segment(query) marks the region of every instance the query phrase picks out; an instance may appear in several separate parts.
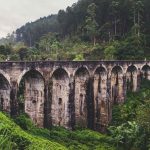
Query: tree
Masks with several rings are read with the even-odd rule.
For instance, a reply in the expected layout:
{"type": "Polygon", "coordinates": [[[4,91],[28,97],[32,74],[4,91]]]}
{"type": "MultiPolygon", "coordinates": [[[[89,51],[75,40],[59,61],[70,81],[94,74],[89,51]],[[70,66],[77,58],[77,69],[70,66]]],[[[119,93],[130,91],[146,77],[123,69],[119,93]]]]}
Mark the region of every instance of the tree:
{"type": "Polygon", "coordinates": [[[23,47],[21,48],[20,48],[18,53],[19,53],[20,60],[23,61],[26,56],[27,58],[27,55],[28,49],[24,47],[23,47]]]}
{"type": "Polygon", "coordinates": [[[132,0],[131,3],[132,1],[133,9],[133,19],[134,25],[133,26],[135,34],[138,34],[136,35],[140,36],[140,31],[141,21],[142,15],[141,15],[143,11],[143,7],[144,7],[142,0],[132,0]]]}
{"type": "Polygon", "coordinates": [[[4,45],[0,45],[0,54],[6,56],[10,55],[12,51],[12,49],[11,44],[8,44],[4,45]]]}
{"type": "Polygon", "coordinates": [[[85,28],[87,33],[91,38],[93,42],[94,47],[96,43],[96,36],[98,29],[98,23],[97,23],[95,18],[96,16],[96,7],[95,3],[93,3],[89,5],[87,9],[87,14],[85,22],[85,25],[86,23],[85,28]]]}
{"type": "Polygon", "coordinates": [[[116,37],[117,34],[117,26],[118,16],[119,2],[115,0],[113,0],[111,5],[112,9],[112,13],[114,14],[112,14],[114,18],[114,33],[116,37]]]}

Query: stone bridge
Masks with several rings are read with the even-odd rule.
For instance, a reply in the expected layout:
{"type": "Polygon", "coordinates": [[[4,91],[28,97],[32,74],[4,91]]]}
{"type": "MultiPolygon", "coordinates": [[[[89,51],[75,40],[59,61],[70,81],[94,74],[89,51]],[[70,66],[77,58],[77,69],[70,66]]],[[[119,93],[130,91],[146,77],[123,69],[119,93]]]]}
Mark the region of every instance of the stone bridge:
{"type": "Polygon", "coordinates": [[[23,111],[27,113],[35,124],[40,127],[61,126],[72,129],[76,126],[87,127],[97,130],[104,130],[111,120],[112,112],[112,106],[115,104],[123,103],[125,100],[127,90],[137,91],[140,87],[140,82],[142,78],[150,79],[150,61],[36,61],[34,62],[0,62],[0,110],[10,113],[13,117],[14,116],[23,111]]]}

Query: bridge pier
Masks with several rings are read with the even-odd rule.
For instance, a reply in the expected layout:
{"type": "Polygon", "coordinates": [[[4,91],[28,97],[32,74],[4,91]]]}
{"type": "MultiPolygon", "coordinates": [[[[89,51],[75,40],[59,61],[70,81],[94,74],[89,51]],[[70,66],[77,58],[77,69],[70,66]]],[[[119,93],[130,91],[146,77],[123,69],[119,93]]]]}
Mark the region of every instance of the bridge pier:
{"type": "Polygon", "coordinates": [[[45,86],[44,91],[45,100],[44,103],[44,127],[46,128],[50,128],[52,126],[51,117],[50,118],[51,112],[51,108],[50,110],[51,106],[52,94],[51,95],[50,86],[51,88],[49,80],[45,80],[45,83],[44,88],[45,86]]]}
{"type": "Polygon", "coordinates": [[[69,87],[69,127],[70,129],[74,129],[75,127],[75,100],[74,102],[75,94],[75,84],[73,75],[70,76],[69,87]]]}
{"type": "Polygon", "coordinates": [[[18,101],[17,97],[18,91],[18,86],[17,81],[11,81],[11,85],[10,98],[10,104],[11,108],[10,106],[11,110],[10,108],[11,111],[10,112],[11,116],[17,116],[19,111],[18,108],[18,101]]]}

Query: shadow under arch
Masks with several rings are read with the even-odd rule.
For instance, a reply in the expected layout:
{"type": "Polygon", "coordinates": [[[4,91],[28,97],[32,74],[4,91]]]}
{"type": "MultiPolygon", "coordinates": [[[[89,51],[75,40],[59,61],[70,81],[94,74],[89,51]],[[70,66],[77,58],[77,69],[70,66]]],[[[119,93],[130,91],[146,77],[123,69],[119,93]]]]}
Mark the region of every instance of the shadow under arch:
{"type": "Polygon", "coordinates": [[[91,109],[92,99],[90,97],[91,90],[90,87],[90,75],[88,70],[85,66],[81,66],[81,67],[77,69],[74,75],[74,95],[75,113],[75,123],[77,126],[84,127],[90,127],[90,129],[92,125],[91,114],[91,109]]]}
{"type": "Polygon", "coordinates": [[[50,85],[51,99],[50,110],[51,108],[50,116],[51,124],[55,126],[62,126],[67,128],[71,125],[69,125],[70,121],[69,101],[69,76],[67,72],[62,68],[57,68],[53,73],[50,80],[50,85]]]}
{"type": "Polygon", "coordinates": [[[105,131],[106,127],[107,123],[108,125],[109,119],[109,101],[107,93],[107,72],[105,68],[101,66],[100,66],[95,70],[94,75],[93,89],[94,93],[94,128],[99,131],[105,131]]]}
{"type": "Polygon", "coordinates": [[[10,83],[6,77],[2,74],[0,72],[0,111],[5,111],[3,112],[11,113],[11,108],[12,110],[11,105],[10,94],[11,90],[10,87],[10,83]]]}
{"type": "Polygon", "coordinates": [[[137,90],[137,83],[138,75],[137,77],[138,71],[138,70],[136,66],[132,65],[128,67],[126,72],[126,76],[127,90],[130,91],[128,90],[135,91],[137,90]]]}
{"type": "Polygon", "coordinates": [[[122,103],[124,102],[124,98],[123,89],[124,91],[123,87],[124,83],[123,76],[123,70],[121,66],[114,66],[111,71],[111,93],[112,103],[117,104],[122,103]]]}
{"type": "Polygon", "coordinates": [[[146,64],[147,65],[144,65],[141,69],[143,79],[144,78],[150,80],[150,66],[146,64]]]}
{"type": "Polygon", "coordinates": [[[20,78],[19,86],[18,97],[19,109],[20,113],[23,112],[27,113],[31,119],[37,126],[42,127],[44,126],[44,101],[45,97],[44,88],[44,79],[42,75],[39,71],[35,70],[30,70],[26,72],[25,72],[21,79],[20,78]]]}

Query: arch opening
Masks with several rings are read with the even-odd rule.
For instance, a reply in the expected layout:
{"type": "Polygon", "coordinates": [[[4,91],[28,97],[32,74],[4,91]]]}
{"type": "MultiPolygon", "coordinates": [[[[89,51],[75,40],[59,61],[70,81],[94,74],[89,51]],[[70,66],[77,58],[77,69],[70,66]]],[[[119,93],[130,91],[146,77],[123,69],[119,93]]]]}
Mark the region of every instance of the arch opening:
{"type": "Polygon", "coordinates": [[[116,66],[112,69],[111,74],[111,91],[112,103],[116,104],[123,103],[124,101],[123,86],[124,85],[123,80],[123,71],[121,67],[120,66],[116,66]]]}
{"type": "Polygon", "coordinates": [[[10,85],[7,79],[1,74],[0,75],[0,110],[6,112],[10,113],[11,109],[10,102],[10,85]]]}
{"type": "Polygon", "coordinates": [[[69,77],[67,73],[64,69],[60,68],[56,69],[58,70],[55,70],[51,78],[51,91],[52,95],[51,110],[51,117],[52,125],[61,126],[68,128],[69,126],[70,117],[69,110],[69,77]]]}
{"type": "Polygon", "coordinates": [[[137,86],[138,72],[137,68],[133,65],[132,65],[128,67],[126,74],[126,79],[127,87],[127,91],[134,91],[134,93],[137,89],[137,86]]]}
{"type": "Polygon", "coordinates": [[[44,80],[42,75],[38,71],[34,70],[31,70],[26,73],[25,74],[22,78],[19,84],[18,99],[19,107],[19,111],[20,113],[24,112],[28,114],[31,119],[37,126],[42,127],[43,127],[44,123],[44,87],[44,80]]]}
{"type": "Polygon", "coordinates": [[[88,125],[88,110],[89,112],[88,105],[88,100],[89,102],[88,98],[89,78],[90,76],[88,70],[84,67],[82,67],[80,68],[76,71],[74,80],[75,86],[75,121],[77,126],[83,127],[87,127],[88,125]]]}
{"type": "Polygon", "coordinates": [[[142,78],[150,80],[150,66],[149,65],[145,65],[143,66],[141,72],[142,70],[142,78]]]}
{"type": "Polygon", "coordinates": [[[94,80],[93,84],[94,92],[94,110],[95,114],[94,121],[94,125],[95,129],[100,131],[100,130],[102,131],[106,124],[107,126],[108,122],[108,118],[109,118],[108,114],[109,102],[107,92],[107,73],[105,69],[106,68],[100,67],[98,68],[97,68],[94,74],[94,80]]]}

